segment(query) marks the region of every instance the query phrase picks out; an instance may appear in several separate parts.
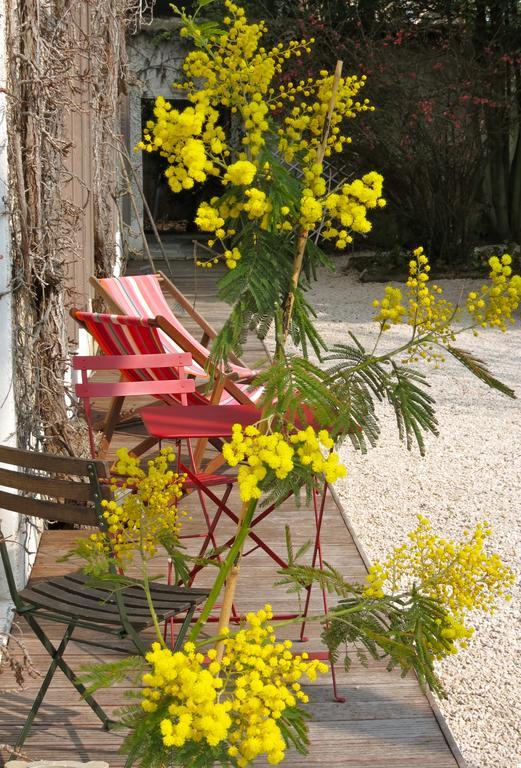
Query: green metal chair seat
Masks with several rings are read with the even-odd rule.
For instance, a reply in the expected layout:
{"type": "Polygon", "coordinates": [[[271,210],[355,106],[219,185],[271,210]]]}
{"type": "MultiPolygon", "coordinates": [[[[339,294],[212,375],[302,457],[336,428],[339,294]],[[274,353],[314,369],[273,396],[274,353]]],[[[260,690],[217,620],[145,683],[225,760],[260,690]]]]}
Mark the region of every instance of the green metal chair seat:
{"type": "MultiPolygon", "coordinates": [[[[82,571],[33,583],[18,593],[30,612],[43,611],[57,617],[76,619],[76,627],[84,626],[92,629],[94,624],[111,625],[121,627],[120,635],[126,634],[121,625],[120,609],[113,590],[107,588],[86,586],[89,577],[82,571]]],[[[150,588],[152,600],[159,620],[162,621],[192,608],[204,602],[208,594],[207,590],[199,589],[178,588],[163,584],[152,583],[150,588]]],[[[150,613],[145,593],[137,581],[135,586],[125,587],[119,593],[125,607],[127,619],[134,629],[138,632],[152,625],[150,613]]]]}

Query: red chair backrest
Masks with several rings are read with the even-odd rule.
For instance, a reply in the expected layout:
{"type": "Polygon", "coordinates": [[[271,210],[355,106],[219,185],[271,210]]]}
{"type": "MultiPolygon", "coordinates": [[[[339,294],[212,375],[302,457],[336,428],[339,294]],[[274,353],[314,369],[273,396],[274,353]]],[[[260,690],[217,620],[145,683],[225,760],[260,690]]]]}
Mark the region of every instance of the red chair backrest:
{"type": "MultiPolygon", "coordinates": [[[[155,320],[128,316],[99,313],[92,313],[75,310],[71,314],[93,337],[104,354],[109,356],[128,355],[137,359],[146,355],[165,355],[166,353],[159,335],[159,329],[155,320]]],[[[137,365],[122,371],[123,377],[129,381],[141,381],[174,380],[177,376],[176,370],[172,368],[155,366],[151,367],[141,367],[137,365]]],[[[168,404],[180,403],[180,398],[173,393],[159,393],[155,395],[168,404]]],[[[207,400],[195,391],[188,394],[188,404],[206,404],[207,400]]],[[[192,373],[191,363],[186,373],[192,373]]]]}
{"type": "Polygon", "coordinates": [[[75,385],[76,395],[82,398],[151,395],[179,395],[182,404],[187,405],[187,395],[195,392],[195,383],[193,379],[187,379],[183,367],[190,365],[192,358],[189,353],[164,353],[162,354],[127,355],[75,356],[73,360],[73,369],[81,371],[82,380],[75,385]],[[88,371],[113,370],[124,374],[141,369],[149,370],[168,369],[166,378],[131,381],[95,382],[88,379],[88,371]],[[168,375],[175,371],[175,377],[168,375]]]}
{"type": "Polygon", "coordinates": [[[193,379],[186,378],[185,367],[191,364],[192,358],[189,353],[162,353],[158,354],[147,354],[80,356],[73,357],[73,369],[81,372],[81,381],[75,384],[76,395],[84,400],[85,414],[89,430],[89,437],[92,454],[95,455],[91,404],[90,400],[94,397],[105,398],[151,395],[169,399],[179,405],[188,405],[188,396],[195,394],[195,383],[193,379]],[[89,380],[89,371],[116,371],[125,376],[138,375],[137,380],[101,382],[89,380]],[[142,371],[154,372],[154,377],[142,378],[142,371]],[[161,372],[164,376],[155,376],[161,372]]]}

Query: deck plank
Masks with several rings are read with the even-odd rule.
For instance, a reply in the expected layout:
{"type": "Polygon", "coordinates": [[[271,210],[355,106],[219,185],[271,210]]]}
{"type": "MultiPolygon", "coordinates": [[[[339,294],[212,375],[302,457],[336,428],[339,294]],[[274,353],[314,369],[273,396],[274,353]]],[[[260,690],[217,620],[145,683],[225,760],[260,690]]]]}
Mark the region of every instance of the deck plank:
{"type": "MultiPolygon", "coordinates": [[[[292,768],[323,766],[354,768],[456,768],[464,765],[458,752],[449,745],[450,739],[432,708],[432,702],[421,690],[414,676],[402,678],[397,671],[389,673],[383,664],[370,661],[366,669],[355,659],[349,674],[338,669],[339,689],[347,700],[343,705],[333,701],[329,679],[324,678],[306,687],[310,696],[310,754],[305,758],[290,751],[284,764],[292,768]]],[[[112,768],[122,768],[125,759],[117,753],[122,735],[102,731],[96,718],[59,671],[48,693],[25,747],[25,752],[33,759],[58,759],[106,760],[112,768]]],[[[258,608],[267,599],[279,613],[297,610],[296,598],[281,587],[272,587],[277,578],[277,566],[257,549],[243,560],[236,602],[241,612],[258,608]]],[[[330,496],[326,506],[323,540],[324,556],[349,579],[362,581],[366,572],[364,561],[345,521],[344,513],[330,496]]],[[[175,283],[193,300],[199,311],[218,327],[226,316],[226,306],[215,298],[215,282],[220,269],[194,272],[190,262],[174,262],[175,283]]],[[[296,545],[313,538],[314,523],[312,510],[290,500],[258,526],[258,533],[284,557],[284,526],[290,524],[296,545]]],[[[76,563],[57,560],[83,532],[52,530],[43,534],[32,577],[32,581],[74,570],[76,563]]],[[[0,698],[0,743],[13,743],[30,707],[39,683],[31,680],[24,692],[4,693],[0,698]]],[[[80,643],[72,643],[65,656],[75,669],[85,664],[118,658],[117,654],[80,643]]],[[[190,495],[181,504],[193,518],[184,522],[184,533],[201,530],[202,518],[195,495],[190,495]]],[[[46,671],[48,658],[36,639],[27,631],[24,638],[29,652],[39,670],[46,671]]],[[[310,621],[306,633],[309,639],[305,644],[295,643],[295,650],[322,650],[319,624],[310,621]]],[[[119,686],[99,694],[100,703],[110,710],[122,703],[123,689],[119,686]]],[[[252,365],[265,355],[258,340],[249,339],[243,357],[252,365]]],[[[232,535],[235,526],[224,518],[218,529],[218,542],[232,535]]],[[[210,585],[214,570],[207,569],[198,575],[195,586],[210,585]]],[[[117,434],[112,449],[132,442],[129,434],[117,434]]],[[[312,600],[312,613],[321,612],[321,595],[315,589],[312,600]]],[[[290,626],[280,636],[298,638],[298,627],[290,626]]],[[[159,557],[154,564],[154,571],[162,574],[165,570],[164,558],[159,557]]],[[[52,625],[48,627],[50,639],[59,640],[59,627],[52,625]]],[[[0,687],[10,686],[9,674],[2,675],[0,687]]],[[[230,505],[237,510],[240,504],[235,490],[230,505]]],[[[198,540],[192,539],[186,543],[193,552],[198,540]]]]}

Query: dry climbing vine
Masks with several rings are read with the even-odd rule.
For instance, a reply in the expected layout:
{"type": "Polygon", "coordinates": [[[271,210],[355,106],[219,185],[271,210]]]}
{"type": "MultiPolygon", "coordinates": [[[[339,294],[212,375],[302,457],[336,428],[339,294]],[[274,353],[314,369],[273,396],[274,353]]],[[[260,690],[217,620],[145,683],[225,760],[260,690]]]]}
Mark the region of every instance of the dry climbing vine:
{"type": "Polygon", "coordinates": [[[70,354],[67,315],[68,307],[74,303],[74,286],[71,279],[71,256],[79,252],[79,239],[83,226],[93,226],[94,268],[97,275],[110,274],[115,262],[117,176],[114,138],[119,132],[118,104],[126,84],[125,34],[138,27],[145,3],[129,0],[102,3],[94,0],[7,0],[5,5],[8,45],[8,134],[10,205],[13,270],[11,288],[13,294],[15,347],[15,389],[18,419],[19,446],[39,445],[51,451],[77,452],[79,434],[68,416],[64,383],[70,354]],[[92,222],[86,220],[86,206],[71,201],[71,184],[85,182],[71,165],[71,150],[79,143],[90,158],[91,178],[85,194],[91,204],[92,222]],[[72,135],[67,122],[72,114],[88,115],[88,137],[72,135]]]}

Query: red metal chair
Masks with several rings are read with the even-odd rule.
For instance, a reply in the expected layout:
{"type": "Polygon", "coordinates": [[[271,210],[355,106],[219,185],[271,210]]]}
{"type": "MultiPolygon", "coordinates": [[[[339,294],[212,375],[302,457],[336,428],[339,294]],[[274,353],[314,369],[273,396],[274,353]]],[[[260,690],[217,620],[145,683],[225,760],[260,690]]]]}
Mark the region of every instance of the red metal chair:
{"type": "MultiPolygon", "coordinates": [[[[186,377],[185,369],[190,367],[192,361],[189,353],[171,354],[78,356],[73,357],[73,369],[80,372],[81,381],[75,384],[76,395],[83,400],[89,433],[89,440],[92,457],[96,458],[96,452],[91,403],[91,398],[120,398],[150,395],[161,397],[179,398],[175,408],[181,412],[188,403],[188,397],[195,393],[195,381],[186,377]],[[130,374],[142,370],[152,370],[162,377],[155,379],[141,379],[137,381],[121,381],[102,382],[89,380],[89,372],[104,371],[116,371],[121,374],[130,374]]],[[[190,474],[184,485],[185,492],[197,492],[206,525],[206,533],[189,535],[189,537],[204,538],[202,552],[205,552],[210,542],[217,551],[218,547],[215,535],[216,524],[211,520],[207,505],[208,498],[216,507],[216,516],[220,517],[222,510],[227,508],[228,499],[236,479],[234,476],[203,473],[197,471],[191,439],[189,435],[183,440],[186,444],[191,467],[190,474]],[[210,487],[225,485],[224,495],[220,499],[213,493],[208,497],[210,487]]],[[[189,468],[180,462],[181,439],[178,439],[178,467],[181,472],[189,468]]],[[[171,563],[168,572],[168,583],[171,583],[171,563]]],[[[151,438],[151,446],[157,442],[158,438],[151,438]]]]}

